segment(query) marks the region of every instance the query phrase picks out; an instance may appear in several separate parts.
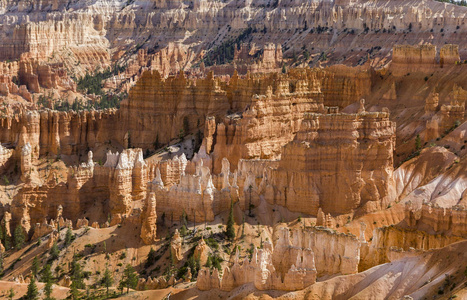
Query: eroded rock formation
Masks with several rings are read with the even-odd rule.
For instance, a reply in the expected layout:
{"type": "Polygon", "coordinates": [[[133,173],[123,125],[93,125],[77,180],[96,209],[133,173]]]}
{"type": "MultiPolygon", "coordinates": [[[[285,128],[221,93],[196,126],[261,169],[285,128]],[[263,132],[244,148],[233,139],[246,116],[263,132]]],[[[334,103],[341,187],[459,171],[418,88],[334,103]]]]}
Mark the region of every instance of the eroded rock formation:
{"type": "Polygon", "coordinates": [[[388,112],[348,114],[338,113],[336,109],[328,114],[306,114],[299,131],[292,142],[284,146],[281,160],[277,169],[268,171],[266,185],[266,198],[270,203],[284,206],[293,211],[305,212],[314,215],[318,214],[318,208],[322,208],[324,213],[338,214],[347,213],[362,206],[366,212],[386,207],[394,197],[393,184],[393,156],[395,129],[394,124],[390,121],[388,112]]]}
{"type": "Polygon", "coordinates": [[[202,269],[198,276],[197,286],[201,291],[216,288],[229,291],[246,283],[253,282],[257,290],[267,290],[271,289],[288,291],[299,290],[315,282],[317,276],[337,274],[356,274],[360,256],[360,242],[354,236],[342,234],[336,234],[324,229],[314,228],[303,230],[297,229],[289,233],[289,228],[281,227],[277,229],[277,238],[274,248],[270,242],[265,242],[263,249],[255,249],[251,260],[245,259],[241,265],[237,251],[233,266],[225,269],[221,280],[216,269],[211,274],[208,268],[202,269]]]}
{"type": "Polygon", "coordinates": [[[156,228],[157,230],[156,222],[157,218],[156,211],[156,198],[154,193],[149,193],[145,201],[145,204],[143,208],[142,217],[141,233],[140,236],[145,243],[148,244],[155,242],[156,238],[156,228]]]}

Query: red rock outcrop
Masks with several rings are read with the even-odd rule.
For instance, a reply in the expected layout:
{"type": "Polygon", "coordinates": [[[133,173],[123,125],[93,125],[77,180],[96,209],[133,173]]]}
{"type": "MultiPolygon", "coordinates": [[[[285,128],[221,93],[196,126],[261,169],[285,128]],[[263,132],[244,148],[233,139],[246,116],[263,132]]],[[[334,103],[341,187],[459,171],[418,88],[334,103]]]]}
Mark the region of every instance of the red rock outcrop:
{"type": "Polygon", "coordinates": [[[295,91],[291,92],[288,83],[285,81],[278,84],[274,95],[271,87],[264,96],[254,96],[249,107],[240,115],[232,115],[225,118],[222,123],[218,123],[216,131],[216,142],[213,153],[215,174],[220,171],[220,159],[227,156],[235,168],[240,158],[250,159],[276,159],[280,157],[281,147],[291,141],[299,128],[304,112],[318,112],[323,111],[323,106],[319,91],[310,87],[306,81],[297,81],[295,91]]]}
{"type": "Polygon", "coordinates": [[[77,155],[85,155],[86,151],[118,137],[120,132],[117,128],[118,120],[115,110],[96,111],[62,112],[46,110],[44,111],[28,111],[12,116],[7,116],[0,119],[0,138],[2,142],[16,145],[18,141],[17,135],[25,127],[24,137],[30,144],[32,149],[33,157],[37,157],[48,154],[77,155]]]}
{"type": "Polygon", "coordinates": [[[429,44],[427,45],[414,46],[408,45],[395,45],[393,48],[392,61],[390,66],[392,71],[395,76],[402,76],[408,73],[413,72],[423,72],[427,73],[431,72],[435,69],[436,63],[435,56],[436,58],[436,46],[429,44]]]}
{"type": "Polygon", "coordinates": [[[459,50],[459,46],[457,45],[450,44],[446,45],[443,45],[440,50],[440,66],[442,67],[445,65],[451,65],[456,63],[460,63],[459,50]]]}
{"type": "Polygon", "coordinates": [[[342,109],[347,106],[358,101],[371,93],[371,72],[369,65],[365,65],[357,67],[350,67],[342,65],[334,65],[324,69],[317,77],[321,80],[321,90],[323,94],[324,102],[326,106],[336,106],[342,109]]]}
{"type": "Polygon", "coordinates": [[[458,241],[462,240],[462,238],[458,236],[447,236],[443,234],[430,234],[424,231],[404,229],[393,226],[392,226],[375,229],[375,230],[366,260],[362,262],[363,270],[364,269],[395,260],[405,256],[411,256],[410,251],[421,251],[441,248],[458,241]]]}
{"type": "Polygon", "coordinates": [[[395,124],[390,121],[388,112],[363,112],[356,114],[346,114],[333,112],[328,114],[306,114],[299,131],[292,142],[284,146],[278,169],[268,170],[266,180],[266,199],[269,203],[282,205],[293,211],[298,211],[314,215],[318,214],[318,209],[322,207],[323,213],[339,214],[348,213],[359,208],[366,211],[384,208],[394,199],[393,182],[393,155],[395,131],[395,124]]]}
{"type": "Polygon", "coordinates": [[[408,226],[421,229],[434,234],[440,234],[444,236],[465,237],[467,236],[467,210],[462,206],[455,206],[451,208],[445,208],[430,204],[423,204],[421,208],[413,208],[409,203],[406,208],[406,216],[405,220],[408,226]]]}
{"type": "Polygon", "coordinates": [[[151,244],[155,242],[156,238],[156,228],[157,230],[156,222],[157,218],[156,211],[156,199],[154,193],[149,193],[145,201],[145,205],[144,205],[142,214],[141,223],[142,223],[141,228],[141,232],[140,237],[142,238],[143,242],[147,244],[151,244]]]}
{"type": "Polygon", "coordinates": [[[429,97],[426,98],[425,103],[425,113],[430,114],[434,113],[438,110],[439,98],[439,93],[431,92],[433,93],[430,93],[429,97]]]}
{"type": "Polygon", "coordinates": [[[214,79],[211,74],[208,78],[189,83],[182,73],[177,77],[171,77],[163,82],[158,72],[144,72],[137,85],[130,90],[129,99],[122,102],[120,112],[124,127],[128,133],[131,146],[146,149],[152,149],[155,141],[165,144],[180,135],[181,131],[187,133],[195,129],[196,124],[204,120],[207,115],[221,115],[231,108],[226,99],[226,92],[221,89],[219,79],[214,79]]]}
{"type": "Polygon", "coordinates": [[[172,258],[173,256],[174,263],[177,263],[183,259],[183,255],[181,247],[182,245],[182,239],[178,231],[178,229],[176,229],[171,241],[170,246],[170,250],[172,258]]]}
{"type": "Polygon", "coordinates": [[[203,236],[194,250],[194,254],[195,259],[199,259],[200,263],[200,265],[205,265],[207,261],[209,252],[209,248],[203,238],[203,236]]]}

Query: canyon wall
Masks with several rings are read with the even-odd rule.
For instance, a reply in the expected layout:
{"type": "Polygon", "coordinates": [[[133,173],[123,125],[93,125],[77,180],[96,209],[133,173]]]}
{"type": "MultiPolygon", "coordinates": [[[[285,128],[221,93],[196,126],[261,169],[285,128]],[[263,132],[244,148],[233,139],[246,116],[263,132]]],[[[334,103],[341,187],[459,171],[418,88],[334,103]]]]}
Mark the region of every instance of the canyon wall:
{"type": "Polygon", "coordinates": [[[418,253],[432,249],[442,248],[455,242],[462,240],[462,237],[440,234],[430,234],[424,231],[418,230],[412,230],[400,228],[396,226],[389,226],[375,229],[369,251],[361,265],[365,269],[381,264],[385,263],[418,253]]]}
{"type": "Polygon", "coordinates": [[[35,157],[51,154],[76,155],[85,155],[86,151],[111,140],[115,140],[119,135],[118,119],[115,110],[68,112],[62,112],[47,110],[39,111],[25,111],[11,116],[7,116],[0,119],[0,140],[4,143],[14,146],[19,145],[21,139],[28,141],[32,148],[35,157]]]}
{"type": "MultiPolygon", "coordinates": [[[[338,103],[342,108],[357,99],[360,95],[368,93],[368,88],[371,84],[368,69],[353,70],[343,67],[326,69],[322,71],[312,69],[299,70],[286,74],[247,75],[241,79],[236,72],[226,83],[210,74],[204,79],[187,79],[183,73],[163,80],[157,71],[145,72],[135,86],[130,91],[129,98],[123,102],[119,111],[119,117],[127,131],[125,140],[130,141],[131,146],[146,149],[152,149],[156,140],[163,144],[184,134],[198,130],[203,126],[207,117],[216,119],[218,123],[205,138],[211,138],[215,135],[216,143],[210,142],[214,147],[214,173],[220,172],[221,160],[225,155],[235,167],[239,158],[277,158],[281,147],[291,140],[297,131],[304,112],[323,112],[323,103],[338,103]],[[166,124],[170,124],[170,130],[161,130],[166,124]],[[327,87],[325,93],[320,89],[324,83],[327,87]],[[339,96],[344,100],[338,101],[339,96]]],[[[205,149],[210,153],[212,146],[205,149]]]]}
{"type": "Polygon", "coordinates": [[[319,72],[318,78],[321,80],[321,89],[326,106],[336,106],[342,109],[349,105],[354,103],[365,97],[370,95],[372,83],[371,76],[371,68],[367,63],[366,65],[355,67],[350,67],[342,65],[333,65],[323,70],[325,72],[319,72]]]}
{"type": "Polygon", "coordinates": [[[231,108],[227,99],[225,90],[221,88],[221,82],[210,74],[207,78],[189,82],[181,72],[178,76],[163,80],[157,71],[145,72],[137,83],[130,91],[128,100],[121,102],[120,115],[123,122],[122,127],[127,129],[127,139],[132,147],[140,147],[144,149],[154,148],[153,143],[157,140],[164,145],[175,138],[196,130],[204,120],[207,115],[222,115],[231,108]]]}
{"type": "Polygon", "coordinates": [[[436,45],[422,45],[418,46],[404,45],[395,45],[393,48],[391,67],[395,76],[402,76],[408,73],[413,72],[422,72],[427,73],[431,72],[435,69],[436,65],[436,45]]]}
{"type": "Polygon", "coordinates": [[[467,235],[467,210],[462,206],[455,206],[451,208],[444,208],[428,203],[422,205],[421,208],[414,207],[409,203],[408,203],[405,210],[406,214],[405,221],[408,226],[412,228],[422,229],[432,234],[440,234],[446,236],[456,236],[465,238],[467,235]]]}
{"type": "Polygon", "coordinates": [[[393,154],[395,134],[395,124],[390,121],[388,112],[374,112],[370,113],[363,111],[356,114],[349,114],[337,113],[337,109],[331,110],[329,114],[306,114],[299,131],[293,141],[283,147],[283,152],[279,167],[275,170],[267,170],[266,200],[272,204],[277,204],[286,207],[292,211],[298,211],[314,215],[318,214],[318,208],[322,208],[324,213],[339,214],[347,213],[358,208],[368,211],[385,208],[394,198],[393,183],[393,154]]]}
{"type": "Polygon", "coordinates": [[[456,64],[460,64],[459,47],[457,44],[446,44],[441,46],[438,53],[436,45],[432,44],[424,44],[420,45],[394,45],[393,48],[392,59],[390,69],[393,75],[398,77],[406,75],[412,72],[422,72],[427,74],[432,73],[437,69],[456,64]]]}
{"type": "Polygon", "coordinates": [[[343,67],[320,71],[309,69],[296,71],[286,75],[274,74],[240,77],[235,73],[226,84],[211,74],[205,79],[189,80],[183,74],[163,80],[157,72],[145,72],[134,88],[130,90],[129,100],[123,102],[119,114],[128,133],[125,140],[129,140],[132,146],[150,150],[157,139],[161,143],[166,143],[183,133],[194,132],[203,126],[206,117],[215,118],[219,123],[210,135],[216,133],[217,145],[214,146],[214,173],[220,172],[220,160],[227,155],[235,167],[239,158],[277,158],[280,147],[292,139],[298,128],[303,112],[313,111],[318,112],[323,110],[323,103],[338,103],[339,106],[344,107],[362,95],[367,94],[370,83],[369,71],[346,69],[342,72],[343,67]],[[171,124],[171,131],[159,129],[165,124],[171,124]],[[321,87],[324,83],[328,87],[322,94],[321,87]],[[338,101],[339,96],[344,100],[338,101]]]}

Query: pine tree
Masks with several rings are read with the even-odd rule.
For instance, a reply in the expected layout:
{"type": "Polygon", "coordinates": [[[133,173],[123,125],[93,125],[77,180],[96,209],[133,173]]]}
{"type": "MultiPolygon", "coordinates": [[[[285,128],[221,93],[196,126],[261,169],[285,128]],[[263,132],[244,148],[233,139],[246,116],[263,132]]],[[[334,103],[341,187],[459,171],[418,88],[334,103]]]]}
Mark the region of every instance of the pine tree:
{"type": "Polygon", "coordinates": [[[185,211],[186,210],[183,210],[182,217],[182,225],[185,225],[185,227],[189,226],[187,224],[187,215],[185,211]]]}
{"type": "Polygon", "coordinates": [[[123,275],[123,276],[120,282],[120,285],[122,285],[127,288],[127,293],[129,293],[129,289],[132,288],[136,288],[136,286],[138,282],[138,275],[135,271],[133,267],[129,264],[128,264],[125,269],[123,275]]]}
{"type": "Polygon", "coordinates": [[[123,291],[125,287],[125,282],[122,280],[121,279],[118,286],[118,290],[120,290],[120,294],[123,294],[123,291]]]}
{"type": "Polygon", "coordinates": [[[32,275],[31,280],[27,288],[27,292],[25,296],[25,299],[28,300],[35,300],[40,298],[38,296],[39,294],[35,281],[35,277],[33,276],[32,275]]]}
{"type": "Polygon", "coordinates": [[[24,246],[25,238],[22,226],[21,225],[17,225],[14,232],[14,246],[16,250],[18,250],[22,248],[24,246]]]}
{"type": "Polygon", "coordinates": [[[151,247],[150,251],[149,251],[145,265],[145,268],[148,268],[155,263],[156,259],[156,251],[151,247]]]}
{"type": "Polygon", "coordinates": [[[75,300],[79,299],[79,298],[81,294],[77,287],[74,283],[73,281],[72,284],[71,284],[69,292],[70,296],[71,299],[75,300]]]}
{"type": "Polygon", "coordinates": [[[64,240],[65,246],[66,246],[70,245],[72,241],[73,233],[71,229],[72,228],[68,228],[66,232],[65,241],[64,240]]]}
{"type": "Polygon", "coordinates": [[[72,264],[71,271],[72,275],[71,273],[72,284],[77,285],[75,286],[79,289],[83,289],[85,288],[85,284],[84,282],[82,268],[80,264],[76,261],[73,261],[72,264]]]}
{"type": "Polygon", "coordinates": [[[212,258],[210,254],[209,253],[208,259],[206,261],[205,267],[210,268],[212,268],[212,258]]]}
{"type": "Polygon", "coordinates": [[[11,236],[9,236],[5,233],[4,239],[4,243],[3,244],[6,250],[12,249],[11,248],[11,236]]]}
{"type": "Polygon", "coordinates": [[[78,289],[84,289],[85,287],[81,266],[77,261],[73,261],[72,264],[71,271],[72,275],[71,276],[72,282],[70,288],[70,295],[73,300],[79,299],[79,298],[81,294],[78,289]]]}
{"type": "Polygon", "coordinates": [[[229,215],[228,222],[227,220],[226,236],[231,240],[233,240],[235,237],[234,221],[233,210],[233,201],[231,201],[231,205],[229,215]]]}
{"type": "Polygon", "coordinates": [[[31,269],[33,276],[36,276],[39,270],[40,266],[39,261],[36,255],[33,260],[31,269]]]}
{"type": "Polygon", "coordinates": [[[44,269],[43,273],[42,274],[42,282],[45,282],[44,293],[46,297],[45,296],[45,300],[55,300],[53,299],[55,298],[51,297],[52,291],[53,279],[51,269],[51,265],[49,264],[47,264],[44,269]]]}
{"type": "Polygon", "coordinates": [[[9,300],[13,300],[14,297],[16,293],[15,292],[13,288],[10,288],[9,292],[8,293],[8,298],[9,300]]]}
{"type": "Polygon", "coordinates": [[[4,270],[4,264],[3,253],[0,253],[0,274],[2,274],[4,270]]]}
{"type": "Polygon", "coordinates": [[[56,242],[54,242],[54,243],[49,253],[50,253],[51,260],[54,260],[58,258],[59,256],[59,251],[58,246],[56,242]]]}
{"type": "Polygon", "coordinates": [[[187,226],[183,225],[182,226],[180,229],[180,234],[183,238],[184,237],[186,236],[188,232],[186,227],[187,226]]]}
{"type": "Polygon", "coordinates": [[[113,278],[111,274],[111,273],[107,267],[106,266],[105,273],[104,271],[103,277],[101,281],[102,283],[106,288],[106,292],[107,298],[109,293],[109,288],[113,283],[113,278]]]}
{"type": "Polygon", "coordinates": [[[417,134],[415,141],[416,152],[417,151],[421,149],[421,139],[419,134],[417,134]]]}
{"type": "Polygon", "coordinates": [[[169,265],[170,271],[175,265],[175,258],[172,251],[170,251],[169,256],[169,265]]]}

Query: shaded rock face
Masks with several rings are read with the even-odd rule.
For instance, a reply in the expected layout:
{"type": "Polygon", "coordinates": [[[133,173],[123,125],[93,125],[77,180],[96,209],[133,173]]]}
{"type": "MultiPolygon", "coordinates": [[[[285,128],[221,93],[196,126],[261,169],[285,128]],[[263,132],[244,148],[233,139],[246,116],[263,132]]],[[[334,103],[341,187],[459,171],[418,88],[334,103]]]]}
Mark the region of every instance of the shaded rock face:
{"type": "Polygon", "coordinates": [[[14,145],[18,143],[17,132],[21,132],[24,126],[24,139],[30,143],[33,156],[36,158],[47,154],[80,155],[86,155],[88,150],[111,140],[119,139],[120,134],[117,117],[114,110],[98,111],[62,112],[46,110],[47,111],[27,111],[14,116],[8,116],[0,119],[0,138],[3,143],[8,143],[14,145]]]}
{"type": "Polygon", "coordinates": [[[286,207],[293,211],[305,212],[316,216],[320,207],[324,213],[341,214],[350,212],[358,208],[368,211],[384,208],[395,196],[393,180],[393,151],[395,144],[395,124],[389,120],[389,114],[385,112],[373,113],[362,112],[357,114],[342,114],[337,113],[323,114],[307,114],[302,122],[300,130],[292,142],[284,146],[281,160],[277,169],[268,171],[266,193],[272,196],[265,198],[272,204],[278,204],[286,207]]]}
{"type": "Polygon", "coordinates": [[[0,145],[0,172],[1,172],[5,171],[8,167],[9,163],[14,151],[12,149],[8,149],[0,145]]]}
{"type": "Polygon", "coordinates": [[[463,237],[464,239],[467,235],[467,211],[464,206],[460,205],[453,206],[452,208],[445,208],[428,203],[424,204],[420,207],[412,207],[412,203],[408,203],[405,211],[406,215],[405,220],[406,224],[412,228],[422,229],[431,234],[439,234],[445,236],[463,237]]]}
{"type": "Polygon", "coordinates": [[[255,43],[251,44],[242,43],[239,48],[234,44],[234,58],[230,64],[214,65],[208,67],[200,68],[200,72],[210,71],[214,71],[215,74],[226,74],[231,75],[237,72],[240,74],[244,75],[248,73],[256,73],[279,72],[281,69],[283,62],[283,53],[281,44],[267,43],[262,46],[257,46],[255,43]]]}
{"type": "Polygon", "coordinates": [[[163,81],[158,72],[145,72],[136,85],[130,90],[129,99],[121,104],[120,114],[123,121],[123,126],[129,134],[130,138],[128,142],[132,147],[140,147],[144,149],[153,149],[156,140],[163,144],[167,143],[172,139],[184,134],[196,130],[196,125],[203,121],[206,115],[221,115],[230,109],[225,90],[221,89],[219,80],[211,76],[191,84],[187,80],[183,75],[163,81]]]}
{"type": "Polygon", "coordinates": [[[382,264],[395,261],[405,257],[417,256],[428,250],[439,249],[462,240],[467,236],[467,211],[463,205],[457,205],[447,209],[431,203],[425,203],[420,206],[414,203],[408,202],[404,208],[405,218],[395,225],[385,226],[374,229],[372,240],[369,246],[362,244],[361,250],[364,254],[360,262],[359,269],[364,270],[382,264]]]}
{"type": "Polygon", "coordinates": [[[241,285],[252,282],[258,290],[279,290],[290,291],[299,290],[315,283],[317,276],[339,274],[356,274],[360,256],[360,243],[353,235],[337,234],[323,229],[315,228],[305,230],[297,229],[290,234],[288,228],[281,227],[276,230],[277,239],[274,248],[270,242],[266,242],[263,249],[255,249],[251,260],[246,259],[240,265],[238,252],[231,268],[225,268],[222,279],[217,272],[211,274],[209,269],[203,268],[198,275],[197,287],[201,290],[206,290],[217,288],[228,291],[232,290],[241,285]]]}
{"type": "Polygon", "coordinates": [[[393,47],[393,52],[391,65],[391,69],[394,70],[395,76],[402,76],[408,73],[418,71],[427,73],[435,69],[436,61],[436,45],[423,45],[419,46],[403,45],[397,45],[393,47]]]}
{"type": "Polygon", "coordinates": [[[403,76],[412,72],[420,72],[429,73],[435,71],[438,66],[442,68],[446,66],[452,65],[460,63],[459,48],[458,44],[447,44],[440,47],[438,52],[436,45],[430,44],[423,45],[395,45],[393,48],[392,60],[390,68],[394,76],[398,77],[403,76]]]}
{"type": "Polygon", "coordinates": [[[365,269],[381,264],[399,259],[403,257],[416,255],[423,251],[441,248],[458,241],[462,240],[462,237],[458,236],[439,234],[430,234],[425,231],[404,229],[392,226],[375,229],[372,242],[369,248],[369,252],[362,264],[365,269]]]}

